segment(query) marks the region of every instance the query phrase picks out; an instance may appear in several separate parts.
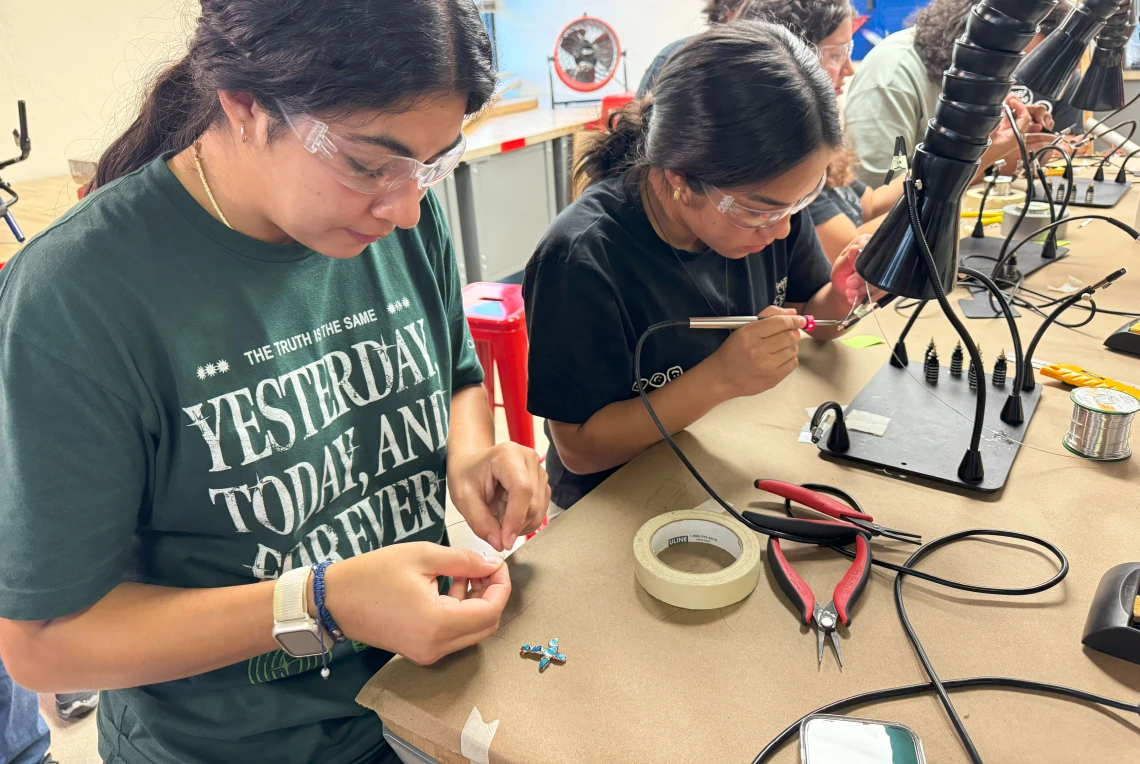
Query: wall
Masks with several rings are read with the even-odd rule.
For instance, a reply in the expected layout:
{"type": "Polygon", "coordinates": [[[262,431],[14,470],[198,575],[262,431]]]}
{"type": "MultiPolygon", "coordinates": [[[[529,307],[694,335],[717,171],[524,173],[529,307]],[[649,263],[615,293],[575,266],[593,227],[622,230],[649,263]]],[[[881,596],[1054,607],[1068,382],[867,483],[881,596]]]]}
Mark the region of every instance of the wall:
{"type": "MultiPolygon", "coordinates": [[[[700,31],[704,28],[703,0],[499,0],[496,23],[501,69],[523,78],[523,93],[549,95],[547,59],[553,51],[557,35],[565,25],[583,13],[601,18],[615,28],[624,49],[628,52],[629,89],[635,90],[645,70],[663,47],[673,41],[700,31]]],[[[575,95],[556,83],[560,98],[586,98],[589,94],[575,95]]],[[[615,91],[621,89],[612,83],[603,92],[615,91]]]]}
{"type": "Polygon", "coordinates": [[[0,3],[0,161],[18,153],[9,135],[17,125],[16,99],[26,100],[32,149],[30,159],[2,171],[6,181],[21,181],[68,173],[67,159],[100,149],[130,122],[136,112],[140,90],[159,65],[171,60],[183,51],[198,5],[195,0],[15,0],[0,3]]]}

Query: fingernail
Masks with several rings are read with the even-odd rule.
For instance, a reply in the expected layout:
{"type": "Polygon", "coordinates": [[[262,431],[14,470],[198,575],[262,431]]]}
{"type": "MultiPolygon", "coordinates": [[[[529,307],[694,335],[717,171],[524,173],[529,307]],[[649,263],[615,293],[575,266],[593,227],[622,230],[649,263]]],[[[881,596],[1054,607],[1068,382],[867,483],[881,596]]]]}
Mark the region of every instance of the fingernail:
{"type": "Polygon", "coordinates": [[[512,533],[507,535],[505,539],[505,543],[504,548],[506,550],[512,549],[515,542],[517,538],[517,535],[512,533]]]}
{"type": "Polygon", "coordinates": [[[492,565],[501,565],[503,562],[503,558],[495,554],[485,553],[482,555],[486,562],[492,565]]]}
{"type": "Polygon", "coordinates": [[[502,551],[502,545],[501,545],[499,537],[497,533],[491,533],[486,539],[489,544],[498,551],[502,551]]]}

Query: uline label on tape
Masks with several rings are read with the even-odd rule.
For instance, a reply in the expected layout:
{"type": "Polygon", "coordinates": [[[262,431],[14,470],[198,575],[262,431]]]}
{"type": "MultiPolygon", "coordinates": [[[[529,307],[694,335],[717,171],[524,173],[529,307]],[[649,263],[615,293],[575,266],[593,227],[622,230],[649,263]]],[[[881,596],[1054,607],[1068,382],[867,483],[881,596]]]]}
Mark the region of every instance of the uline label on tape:
{"type": "Polygon", "coordinates": [[[717,608],[736,603],[748,596],[758,583],[760,571],[760,546],[754,533],[726,514],[693,509],[665,513],[645,523],[635,535],[633,546],[637,580],[648,593],[657,599],[681,608],[699,610],[717,608]],[[663,550],[681,543],[709,543],[726,551],[736,560],[727,568],[709,573],[694,573],[677,570],[663,563],[658,556],[663,550]]]}

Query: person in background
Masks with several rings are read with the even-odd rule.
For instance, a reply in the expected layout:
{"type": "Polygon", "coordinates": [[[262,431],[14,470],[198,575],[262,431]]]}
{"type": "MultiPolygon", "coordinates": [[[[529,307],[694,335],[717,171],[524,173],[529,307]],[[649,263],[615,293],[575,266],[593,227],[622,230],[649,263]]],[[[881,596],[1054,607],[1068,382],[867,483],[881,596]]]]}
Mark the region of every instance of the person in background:
{"type": "MultiPolygon", "coordinates": [[[[737,11],[738,19],[776,23],[788,29],[810,45],[818,52],[820,63],[831,79],[836,97],[841,96],[847,79],[855,72],[850,57],[853,47],[853,22],[856,12],[848,0],[746,0],[737,11]]],[[[886,213],[902,194],[902,178],[884,189],[872,189],[855,178],[850,168],[853,158],[852,151],[845,149],[836,153],[829,168],[825,188],[808,209],[828,260],[832,262],[857,235],[875,231],[878,220],[864,224],[886,213]]],[[[651,90],[658,70],[651,67],[642,82],[644,92],[651,90]]],[[[684,43],[684,39],[666,48],[662,56],[672,55],[684,43]]]]}
{"type": "MultiPolygon", "coordinates": [[[[644,388],[668,432],[683,430],[721,402],[770,390],[795,369],[803,313],[841,320],[867,287],[853,270],[857,242],[831,266],[802,210],[822,191],[828,166],[844,144],[834,88],[815,51],[782,26],[751,21],[717,25],[693,39],[664,64],[651,95],[612,114],[609,127],[586,150],[577,169],[588,184],[583,194],[561,213],[538,246],[525,271],[523,287],[530,340],[528,407],[545,419],[551,442],[547,462],[552,488],[552,514],[576,502],[618,468],[662,439],[638,396],[644,388]],[[765,319],[733,332],[673,330],[645,344],[640,380],[634,379],[634,350],[641,333],[659,321],[697,316],[759,315],[765,319]]],[[[823,340],[838,336],[837,330],[820,328],[812,336],[823,340]]]]}
{"type": "MultiPolygon", "coordinates": [[[[914,27],[892,34],[873,48],[860,64],[850,86],[846,108],[846,128],[856,155],[855,172],[860,180],[872,187],[881,187],[894,155],[896,136],[904,136],[909,151],[922,142],[927,123],[932,118],[941,90],[942,73],[952,65],[953,42],[964,33],[967,16],[976,0],[935,0],[916,14],[914,27]]],[[[1043,104],[1026,105],[1012,97],[1009,102],[1030,152],[1053,141],[1054,119],[1043,104]]],[[[1014,131],[1006,119],[991,134],[991,145],[981,160],[978,181],[990,165],[1003,158],[1011,168],[1021,158],[1014,131]]],[[[1061,1],[1046,22],[1054,26],[1068,13],[1066,0],[1061,1]]],[[[1030,47],[1044,39],[1040,33],[1030,47]]]]}
{"type": "Polygon", "coordinates": [[[464,311],[455,254],[433,185],[443,180],[463,157],[463,120],[489,103],[496,85],[490,40],[471,0],[202,0],[186,56],[159,75],[134,121],[99,159],[92,193],[11,259],[0,272],[0,650],[13,679],[40,693],[100,688],[99,753],[108,764],[247,762],[373,764],[397,762],[376,714],[355,702],[363,685],[396,654],[427,664],[495,634],[512,588],[502,556],[449,548],[445,517],[447,495],[476,534],[500,552],[543,522],[550,492],[534,449],[495,441],[493,420],[464,311]]]}
{"type": "Polygon", "coordinates": [[[50,744],[50,731],[39,711],[39,703],[37,694],[20,686],[13,680],[0,659],[0,761],[4,764],[57,764],[48,751],[50,744]]]}
{"type": "MultiPolygon", "coordinates": [[[[750,0],[707,0],[704,10],[709,26],[729,22],[736,18],[743,7],[749,4],[750,0]]],[[[667,60],[692,38],[688,37],[669,44],[656,56],[644,74],[636,94],[638,99],[644,97],[651,88],[660,70],[667,60]]]]}

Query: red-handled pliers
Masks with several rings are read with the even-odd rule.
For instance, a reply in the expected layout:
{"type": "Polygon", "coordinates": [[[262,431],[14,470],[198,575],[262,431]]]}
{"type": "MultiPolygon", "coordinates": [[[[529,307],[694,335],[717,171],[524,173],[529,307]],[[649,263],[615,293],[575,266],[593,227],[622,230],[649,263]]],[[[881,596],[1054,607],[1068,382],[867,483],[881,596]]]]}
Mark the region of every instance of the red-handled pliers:
{"type": "Polygon", "coordinates": [[[814,621],[817,633],[817,664],[821,667],[825,636],[830,636],[839,664],[843,666],[840,644],[835,630],[839,622],[849,626],[851,619],[851,609],[864,589],[869,577],[871,566],[871,557],[869,545],[863,534],[858,534],[855,539],[856,547],[855,559],[847,573],[835,588],[831,602],[825,607],[821,607],[811,589],[797,573],[784,555],[778,539],[769,537],[767,549],[769,565],[779,585],[799,611],[804,623],[810,625],[814,621]]]}
{"type": "Polygon", "coordinates": [[[782,481],[759,479],[753,483],[757,489],[772,493],[785,499],[785,510],[792,516],[790,508],[793,501],[833,518],[851,523],[871,536],[881,536],[910,544],[921,545],[921,535],[889,528],[874,522],[874,518],[858,509],[850,507],[819,491],[830,491],[853,502],[855,501],[838,489],[814,484],[798,485],[782,481]]]}
{"type": "Polygon", "coordinates": [[[852,523],[859,531],[853,536],[856,547],[855,558],[847,573],[835,588],[832,599],[825,608],[816,601],[814,593],[798,574],[784,555],[778,539],[769,537],[768,546],[768,562],[780,587],[798,610],[804,623],[810,625],[815,622],[817,634],[817,663],[821,666],[825,639],[829,636],[841,668],[843,664],[839,640],[835,631],[839,623],[850,625],[851,610],[867,584],[871,568],[871,555],[868,536],[876,532],[877,527],[864,527],[863,522],[873,526],[870,516],[846,506],[830,497],[804,487],[780,481],[756,480],[756,487],[802,504],[829,516],[852,523]]]}

